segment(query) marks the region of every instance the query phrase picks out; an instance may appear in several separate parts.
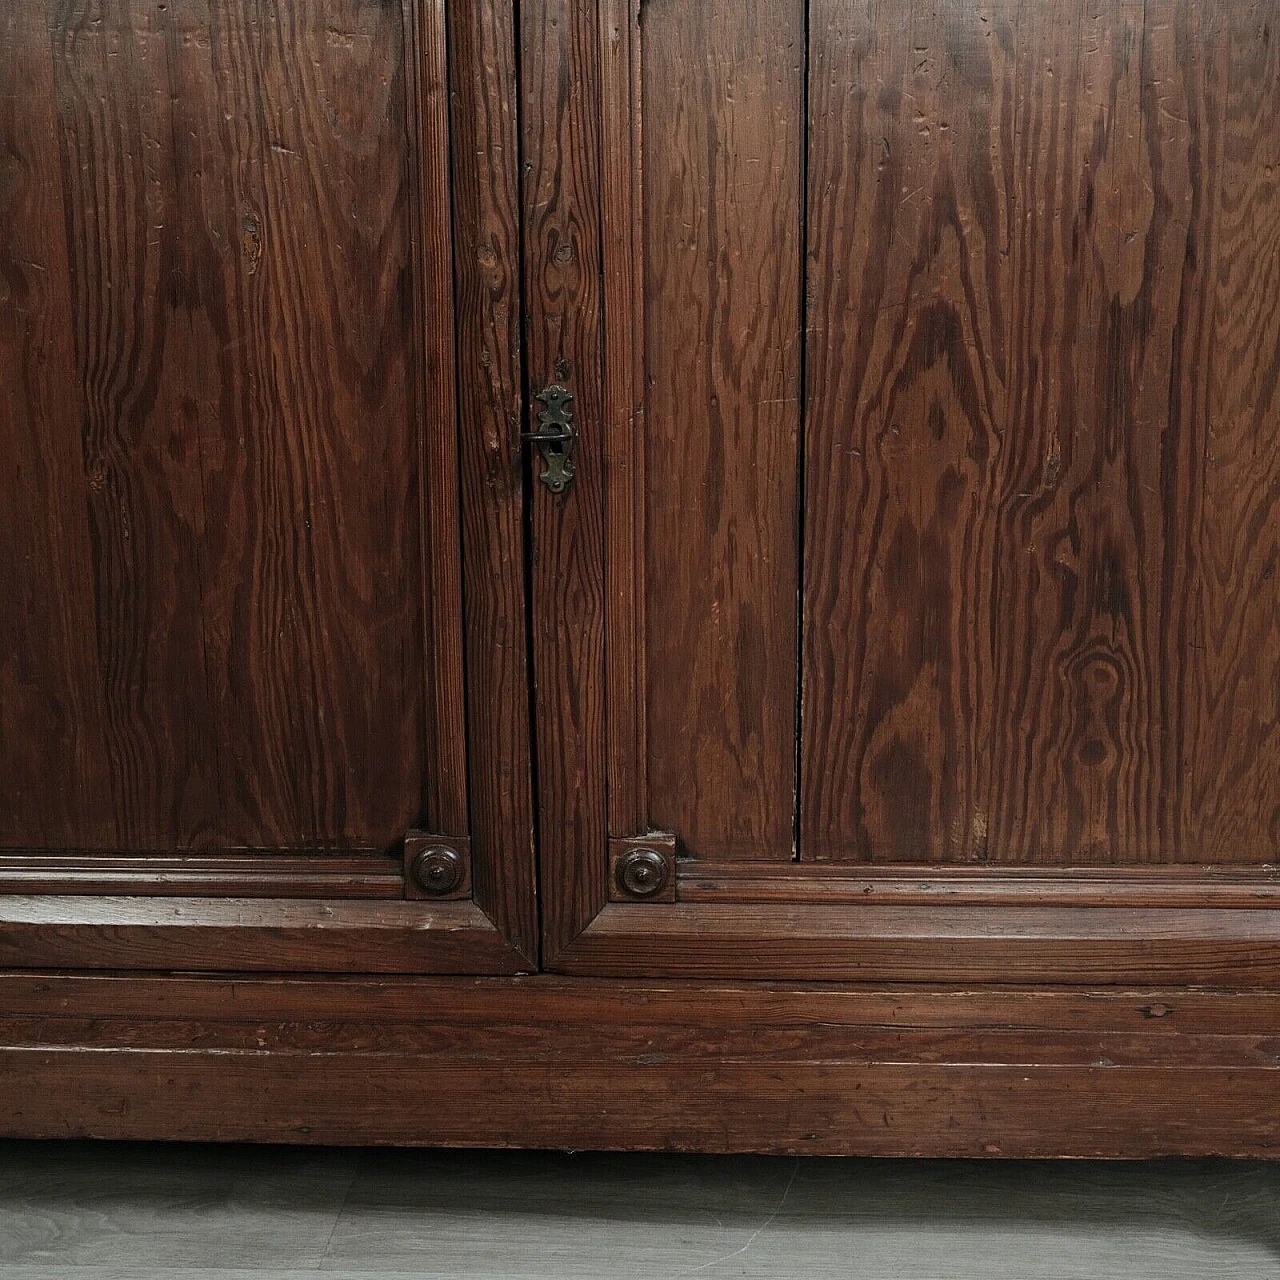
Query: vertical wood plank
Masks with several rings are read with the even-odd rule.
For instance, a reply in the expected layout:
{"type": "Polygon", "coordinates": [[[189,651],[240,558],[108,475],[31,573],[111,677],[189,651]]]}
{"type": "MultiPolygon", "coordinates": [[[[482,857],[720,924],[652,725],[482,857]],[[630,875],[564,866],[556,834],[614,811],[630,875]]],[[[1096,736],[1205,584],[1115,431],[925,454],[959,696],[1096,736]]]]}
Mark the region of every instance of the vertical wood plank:
{"type": "Polygon", "coordinates": [[[203,461],[210,509],[206,610],[225,741],[230,830],[269,845],[311,841],[390,843],[418,820],[424,796],[423,566],[419,432],[453,429],[417,421],[414,370],[422,357],[415,338],[412,206],[404,25],[402,7],[364,0],[327,0],[315,6],[211,6],[208,16],[215,79],[210,95],[180,95],[207,111],[198,133],[221,148],[204,190],[210,239],[235,251],[218,257],[227,302],[220,401],[208,407],[203,461]]]}
{"type": "Polygon", "coordinates": [[[451,189],[448,47],[444,0],[405,0],[409,123],[412,131],[409,163],[416,218],[413,259],[415,279],[416,373],[424,609],[425,697],[422,822],[426,830],[442,834],[469,833],[463,646],[461,507],[459,475],[457,368],[454,325],[455,308],[451,203],[443,194],[451,189]]]}
{"type": "Polygon", "coordinates": [[[1187,624],[1200,588],[1193,532],[1203,517],[1203,451],[1211,423],[1198,392],[1206,366],[1206,296],[1212,287],[1222,91],[1228,68],[1218,5],[1187,0],[1090,0],[1080,6],[1064,110],[1043,114],[1055,95],[1040,67],[1061,41],[1061,26],[1041,15],[1028,22],[1019,47],[1017,201],[1027,211],[1012,247],[1014,314],[1008,433],[999,498],[1001,537],[991,604],[997,657],[990,707],[992,756],[988,854],[994,860],[1096,864],[1207,860],[1175,815],[1188,784],[1180,738],[1198,731],[1184,689],[1197,641],[1187,624]]]}
{"type": "MultiPolygon", "coordinates": [[[[453,827],[465,825],[456,484],[448,329],[426,323],[425,275],[450,291],[447,211],[414,225],[416,162],[446,164],[440,6],[408,11],[432,22],[430,104],[414,101],[421,33],[400,5],[374,0],[327,0],[310,6],[191,2],[142,8],[111,0],[75,6],[44,0],[6,17],[3,84],[24,86],[22,107],[7,105],[6,196],[16,214],[3,252],[20,254],[11,273],[3,359],[12,373],[4,423],[20,473],[5,491],[33,510],[12,539],[35,609],[4,608],[5,774],[15,789],[4,841],[45,847],[150,849],[383,845],[427,817],[453,827]],[[428,490],[434,607],[441,617],[424,624],[422,510],[428,490]],[[415,378],[422,368],[446,426],[431,435],[415,378]],[[424,679],[423,626],[442,647],[424,679]],[[417,445],[420,427],[432,446],[423,479],[417,445]],[[42,370],[37,394],[32,336],[40,333],[42,370]],[[10,757],[41,761],[42,781],[10,757]],[[427,737],[441,753],[427,764],[427,737]]],[[[438,212],[448,169],[427,194],[438,212]]]]}
{"type": "Polygon", "coordinates": [[[646,444],[645,413],[643,153],[640,0],[601,0],[602,244],[604,275],[604,339],[607,523],[606,527],[608,808],[609,834],[622,837],[647,831],[650,825],[648,780],[645,531],[646,444]]]}
{"type": "MultiPolygon", "coordinates": [[[[82,621],[84,643],[95,645],[105,711],[103,726],[109,773],[103,802],[114,806],[117,843],[124,848],[148,849],[216,843],[223,827],[218,718],[205,683],[210,657],[204,623],[205,569],[201,539],[206,526],[197,402],[208,385],[198,369],[198,349],[209,336],[183,233],[177,147],[183,115],[208,83],[207,70],[190,96],[178,95],[170,61],[171,42],[187,25],[181,16],[150,8],[136,12],[116,0],[69,7],[46,2],[35,5],[54,63],[58,124],[55,138],[62,182],[80,411],[47,423],[48,430],[79,435],[93,560],[93,609],[82,621]]],[[[208,59],[207,44],[189,49],[188,67],[208,59]]],[[[76,841],[76,824],[53,838],[76,841]]]]}
{"type": "Polygon", "coordinates": [[[68,250],[57,149],[58,121],[47,15],[39,4],[7,5],[0,15],[0,252],[0,562],[5,602],[0,609],[0,845],[46,847],[75,829],[86,847],[106,849],[117,844],[116,814],[110,798],[101,678],[89,623],[93,616],[94,579],[83,463],[78,434],[67,427],[80,421],[83,413],[70,308],[68,250]]]}
{"type": "Polygon", "coordinates": [[[449,6],[450,59],[453,70],[453,163],[462,478],[473,875],[475,899],[522,954],[537,957],[537,932],[525,594],[524,501],[520,442],[522,404],[519,153],[514,6],[485,0],[459,0],[449,6]]]}
{"type": "Polygon", "coordinates": [[[677,833],[685,849],[697,857],[790,859],[793,853],[797,653],[798,507],[804,28],[803,7],[785,0],[690,6],[670,0],[649,0],[643,11],[644,275],[646,378],[646,591],[649,812],[656,827],[677,833]]]}
{"type": "Polygon", "coordinates": [[[925,861],[970,856],[983,835],[974,797],[985,794],[982,700],[990,691],[990,573],[997,499],[995,468],[1004,435],[1008,323],[1009,167],[1015,1],[884,4],[812,0],[809,199],[808,326],[801,844],[803,858],[925,861]]]}
{"type": "Polygon", "coordinates": [[[810,409],[802,823],[806,856],[882,860],[980,860],[1077,864],[1272,861],[1280,844],[1277,688],[1255,656],[1276,647],[1277,607],[1269,582],[1278,486],[1273,480],[1278,330],[1268,280],[1277,235],[1275,6],[1192,0],[1081,0],[1064,13],[1021,3],[866,8],[860,23],[818,0],[814,23],[810,409]],[[926,200],[915,223],[903,213],[920,191],[926,200]]]}
{"type": "Polygon", "coordinates": [[[604,524],[603,410],[601,376],[599,31],[596,5],[570,0],[527,0],[521,6],[526,358],[532,390],[558,380],[572,389],[580,438],[576,479],[567,493],[556,497],[531,475],[533,628],[542,883],[547,887],[543,913],[545,958],[550,959],[590,921],[604,901],[606,862],[606,792],[603,546],[604,524]]]}
{"type": "MultiPolygon", "coordinates": [[[[1186,851],[1206,861],[1276,861],[1280,853],[1280,604],[1276,575],[1280,560],[1280,6],[1273,0],[1244,0],[1216,6],[1215,36],[1229,69],[1216,88],[1224,117],[1215,254],[1202,267],[1212,351],[1201,442],[1203,477],[1196,523],[1185,531],[1199,570],[1199,595],[1188,603],[1182,628],[1167,630],[1164,649],[1171,664],[1182,655],[1190,669],[1185,682],[1186,728],[1175,740],[1187,785],[1179,790],[1180,812],[1168,815],[1186,834],[1186,851]]],[[[1194,55],[1206,47],[1201,31],[1186,32],[1194,55]]]]}

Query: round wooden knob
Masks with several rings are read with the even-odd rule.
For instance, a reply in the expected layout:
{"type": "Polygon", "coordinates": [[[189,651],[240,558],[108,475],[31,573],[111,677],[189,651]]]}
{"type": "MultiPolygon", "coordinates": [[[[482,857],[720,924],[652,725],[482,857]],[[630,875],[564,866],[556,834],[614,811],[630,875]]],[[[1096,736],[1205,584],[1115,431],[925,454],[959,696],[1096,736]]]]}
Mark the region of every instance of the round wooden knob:
{"type": "Polygon", "coordinates": [[[454,849],[444,846],[432,846],[425,849],[414,858],[411,870],[413,878],[422,891],[432,896],[443,896],[455,892],[463,882],[465,868],[462,856],[454,849]]]}
{"type": "Polygon", "coordinates": [[[661,892],[668,882],[669,870],[667,861],[657,849],[641,847],[632,850],[619,862],[617,877],[620,889],[630,896],[638,898],[649,898],[661,892]]]}

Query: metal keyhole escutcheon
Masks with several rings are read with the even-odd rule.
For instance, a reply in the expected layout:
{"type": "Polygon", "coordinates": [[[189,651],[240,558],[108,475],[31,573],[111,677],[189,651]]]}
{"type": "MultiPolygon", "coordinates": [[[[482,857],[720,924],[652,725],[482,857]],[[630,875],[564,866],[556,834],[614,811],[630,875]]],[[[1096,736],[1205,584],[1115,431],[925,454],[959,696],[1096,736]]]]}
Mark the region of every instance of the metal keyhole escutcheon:
{"type": "Polygon", "coordinates": [[[553,383],[536,394],[535,398],[542,406],[538,413],[539,430],[522,434],[522,440],[536,445],[544,467],[538,479],[554,494],[561,494],[569,487],[575,476],[575,450],[578,436],[573,408],[573,395],[562,383],[553,383]]]}

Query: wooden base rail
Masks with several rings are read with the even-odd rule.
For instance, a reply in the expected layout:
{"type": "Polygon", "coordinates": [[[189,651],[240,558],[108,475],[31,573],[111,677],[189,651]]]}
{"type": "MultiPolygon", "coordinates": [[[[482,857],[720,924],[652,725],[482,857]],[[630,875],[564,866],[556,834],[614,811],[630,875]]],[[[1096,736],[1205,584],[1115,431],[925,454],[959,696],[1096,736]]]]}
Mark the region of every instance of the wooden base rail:
{"type": "Polygon", "coordinates": [[[211,977],[0,973],[0,1132],[7,1136],[700,1150],[882,1155],[1144,1157],[1166,1153],[1280,1156],[1280,993],[1192,989],[960,989],[783,984],[615,982],[544,977],[498,979],[211,977]]]}

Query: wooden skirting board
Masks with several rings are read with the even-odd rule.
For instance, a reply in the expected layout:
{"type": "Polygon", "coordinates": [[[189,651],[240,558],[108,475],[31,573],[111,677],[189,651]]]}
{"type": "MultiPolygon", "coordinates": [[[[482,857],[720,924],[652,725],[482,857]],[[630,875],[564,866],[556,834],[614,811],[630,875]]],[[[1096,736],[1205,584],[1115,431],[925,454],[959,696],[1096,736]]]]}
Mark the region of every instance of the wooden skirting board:
{"type": "Polygon", "coordinates": [[[1173,989],[970,989],[594,980],[553,977],[471,979],[90,975],[14,972],[0,975],[0,1133],[9,1136],[736,1151],[879,1155],[1144,1157],[1163,1153],[1280,1156],[1280,993],[1239,990],[1173,989]]]}

